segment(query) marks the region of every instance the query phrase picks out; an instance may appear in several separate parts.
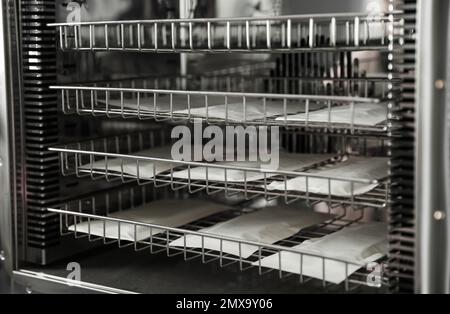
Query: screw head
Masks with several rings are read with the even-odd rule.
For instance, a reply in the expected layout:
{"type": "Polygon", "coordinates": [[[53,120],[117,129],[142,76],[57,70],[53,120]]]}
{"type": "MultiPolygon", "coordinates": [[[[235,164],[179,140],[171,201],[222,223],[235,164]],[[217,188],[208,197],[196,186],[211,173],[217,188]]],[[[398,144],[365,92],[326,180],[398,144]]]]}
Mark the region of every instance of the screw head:
{"type": "Polygon", "coordinates": [[[435,211],[433,215],[434,219],[437,221],[442,221],[446,219],[446,214],[442,211],[435,211]]]}
{"type": "Polygon", "coordinates": [[[436,89],[441,90],[443,90],[445,87],[445,81],[440,79],[435,81],[435,85],[436,89]]]}
{"type": "Polygon", "coordinates": [[[6,260],[5,252],[4,251],[0,251],[0,261],[2,261],[2,262],[6,260]]]}

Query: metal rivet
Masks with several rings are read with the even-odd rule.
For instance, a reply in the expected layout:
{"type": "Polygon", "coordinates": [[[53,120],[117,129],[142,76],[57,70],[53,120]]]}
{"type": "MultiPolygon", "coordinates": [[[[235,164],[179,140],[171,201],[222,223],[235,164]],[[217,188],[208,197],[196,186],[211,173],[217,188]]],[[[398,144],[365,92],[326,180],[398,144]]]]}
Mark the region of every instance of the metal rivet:
{"type": "Polygon", "coordinates": [[[433,215],[434,219],[437,221],[441,221],[446,219],[446,214],[444,212],[440,211],[435,211],[433,215]]]}
{"type": "Polygon", "coordinates": [[[2,262],[6,260],[5,252],[4,251],[0,251],[0,261],[2,261],[2,262]]]}
{"type": "Polygon", "coordinates": [[[436,79],[435,84],[436,89],[441,90],[445,88],[445,81],[443,80],[437,80],[436,79]]]}

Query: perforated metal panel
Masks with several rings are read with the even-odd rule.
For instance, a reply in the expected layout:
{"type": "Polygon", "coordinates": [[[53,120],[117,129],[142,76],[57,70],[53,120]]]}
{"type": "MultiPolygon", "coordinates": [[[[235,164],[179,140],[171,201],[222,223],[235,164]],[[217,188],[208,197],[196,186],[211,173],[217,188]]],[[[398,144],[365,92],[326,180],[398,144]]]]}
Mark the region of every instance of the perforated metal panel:
{"type": "Polygon", "coordinates": [[[25,167],[20,168],[25,172],[18,174],[24,179],[22,188],[25,192],[26,224],[27,251],[40,250],[58,242],[57,232],[58,222],[54,217],[46,212],[46,208],[58,202],[59,194],[59,165],[56,153],[48,151],[48,147],[58,143],[57,95],[52,91],[48,87],[56,82],[56,60],[55,33],[53,29],[47,27],[46,24],[55,21],[55,1],[46,1],[31,0],[22,2],[20,10],[22,53],[22,80],[24,116],[22,121],[25,125],[24,143],[25,167]]]}
{"type": "Polygon", "coordinates": [[[403,11],[401,15],[404,20],[404,25],[399,26],[394,30],[397,35],[394,47],[394,71],[401,79],[401,83],[398,87],[398,91],[394,95],[398,99],[393,112],[400,117],[400,121],[393,121],[391,170],[392,174],[392,202],[390,210],[390,229],[389,240],[390,244],[389,265],[392,288],[393,292],[405,293],[414,292],[415,274],[416,224],[415,225],[416,213],[414,200],[415,156],[414,152],[415,146],[415,108],[416,104],[415,93],[416,39],[415,40],[417,0],[399,0],[395,2],[396,9],[403,11]]]}

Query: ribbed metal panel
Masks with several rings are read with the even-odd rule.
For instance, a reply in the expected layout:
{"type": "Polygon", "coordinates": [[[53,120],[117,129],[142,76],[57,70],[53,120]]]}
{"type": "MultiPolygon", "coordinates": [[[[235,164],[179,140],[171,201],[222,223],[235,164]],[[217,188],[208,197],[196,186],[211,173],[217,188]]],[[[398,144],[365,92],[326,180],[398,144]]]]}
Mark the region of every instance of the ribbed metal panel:
{"type": "Polygon", "coordinates": [[[416,0],[396,0],[394,9],[402,11],[401,17],[404,21],[404,25],[396,26],[394,30],[395,38],[393,50],[393,73],[402,79],[400,86],[394,88],[393,96],[397,100],[394,105],[393,112],[400,117],[400,121],[393,121],[391,160],[392,184],[392,201],[390,209],[390,228],[389,239],[390,245],[389,270],[392,287],[392,292],[401,293],[414,293],[415,278],[416,228],[415,220],[416,214],[414,198],[415,158],[415,113],[416,109],[415,92],[416,43],[415,35],[416,25],[416,0]]]}
{"type": "Polygon", "coordinates": [[[23,173],[18,174],[24,179],[22,188],[26,194],[24,205],[26,209],[27,250],[42,249],[52,245],[59,241],[57,235],[58,221],[46,212],[46,208],[58,202],[59,194],[59,166],[57,154],[48,151],[49,147],[58,144],[57,94],[47,87],[56,83],[56,39],[54,30],[47,27],[47,23],[55,22],[55,1],[23,0],[21,4],[21,9],[22,73],[24,120],[25,128],[24,139],[25,167],[20,168],[23,173]]]}

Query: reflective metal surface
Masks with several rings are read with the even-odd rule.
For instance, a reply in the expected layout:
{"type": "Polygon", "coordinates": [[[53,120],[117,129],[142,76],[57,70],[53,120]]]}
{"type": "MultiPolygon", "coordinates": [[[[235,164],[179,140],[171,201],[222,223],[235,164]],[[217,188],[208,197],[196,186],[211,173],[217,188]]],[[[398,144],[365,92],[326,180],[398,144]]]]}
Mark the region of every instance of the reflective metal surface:
{"type": "Polygon", "coordinates": [[[10,150],[11,146],[10,121],[12,105],[11,107],[10,87],[9,84],[10,66],[8,41],[8,25],[7,6],[3,0],[0,9],[0,249],[3,253],[3,257],[0,261],[3,267],[8,273],[12,273],[14,261],[12,219],[12,191],[10,188],[10,172],[12,164],[10,162],[11,152],[10,150]]]}
{"type": "Polygon", "coordinates": [[[419,276],[417,284],[418,293],[449,293],[449,263],[448,259],[449,241],[449,212],[448,204],[449,180],[448,176],[449,158],[449,150],[448,107],[446,89],[448,85],[447,69],[445,65],[449,62],[448,40],[450,6],[448,1],[436,1],[420,0],[419,5],[419,52],[417,70],[417,105],[417,135],[416,166],[417,170],[416,183],[416,204],[418,211],[419,263],[419,276]]]}

